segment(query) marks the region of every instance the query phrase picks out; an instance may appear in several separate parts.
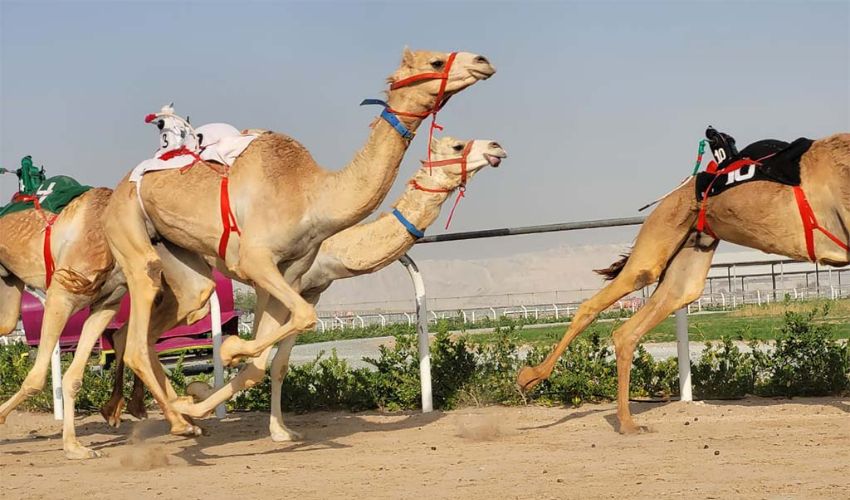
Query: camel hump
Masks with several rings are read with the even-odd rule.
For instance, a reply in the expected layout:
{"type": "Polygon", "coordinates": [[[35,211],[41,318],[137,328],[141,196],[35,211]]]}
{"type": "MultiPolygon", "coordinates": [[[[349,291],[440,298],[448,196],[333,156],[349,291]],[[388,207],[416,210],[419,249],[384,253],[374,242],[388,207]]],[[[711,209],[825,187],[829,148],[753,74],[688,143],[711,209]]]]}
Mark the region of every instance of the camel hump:
{"type": "Polygon", "coordinates": [[[244,159],[248,159],[257,153],[264,165],[275,164],[287,164],[292,165],[296,163],[306,162],[315,165],[315,162],[308,149],[295,139],[288,135],[276,132],[268,132],[257,137],[243,154],[244,159]]]}

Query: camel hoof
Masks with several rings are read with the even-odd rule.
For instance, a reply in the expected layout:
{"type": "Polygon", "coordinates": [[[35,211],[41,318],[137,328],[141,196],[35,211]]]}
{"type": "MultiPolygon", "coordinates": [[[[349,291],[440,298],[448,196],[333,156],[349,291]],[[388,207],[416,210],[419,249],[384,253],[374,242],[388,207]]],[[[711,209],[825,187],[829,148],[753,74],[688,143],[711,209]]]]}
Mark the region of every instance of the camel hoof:
{"type": "Polygon", "coordinates": [[[106,421],[108,425],[114,428],[119,428],[121,421],[121,416],[124,406],[123,397],[118,403],[111,405],[108,402],[100,411],[100,413],[106,421]]]}
{"type": "Polygon", "coordinates": [[[206,383],[201,381],[192,381],[186,388],[185,393],[192,397],[195,403],[206,400],[214,391],[213,387],[206,383]]]}
{"type": "Polygon", "coordinates": [[[185,397],[180,397],[170,402],[170,405],[175,412],[194,418],[204,418],[210,415],[213,411],[201,411],[198,409],[191,396],[183,396],[185,397]]]}
{"type": "Polygon", "coordinates": [[[634,435],[652,432],[652,430],[648,427],[631,423],[629,424],[621,424],[619,429],[619,433],[623,435],[634,435]]]}
{"type": "Polygon", "coordinates": [[[141,402],[137,402],[132,399],[130,403],[127,407],[127,411],[134,417],[140,420],[146,419],[148,415],[143,401],[141,402]]]}
{"type": "Polygon", "coordinates": [[[523,391],[529,391],[543,379],[535,367],[525,366],[519,373],[517,377],[517,383],[523,391]]]}
{"type": "Polygon", "coordinates": [[[281,427],[277,427],[270,430],[272,442],[284,442],[299,441],[303,439],[302,434],[294,431],[285,426],[281,427]]]}
{"type": "Polygon", "coordinates": [[[78,444],[67,447],[64,451],[66,458],[72,460],[84,460],[88,459],[99,458],[103,456],[103,452],[96,451],[78,444]]]}
{"type": "Polygon", "coordinates": [[[194,437],[199,437],[205,435],[205,431],[200,426],[192,424],[186,424],[181,426],[173,426],[170,432],[173,435],[179,436],[194,437]]]}

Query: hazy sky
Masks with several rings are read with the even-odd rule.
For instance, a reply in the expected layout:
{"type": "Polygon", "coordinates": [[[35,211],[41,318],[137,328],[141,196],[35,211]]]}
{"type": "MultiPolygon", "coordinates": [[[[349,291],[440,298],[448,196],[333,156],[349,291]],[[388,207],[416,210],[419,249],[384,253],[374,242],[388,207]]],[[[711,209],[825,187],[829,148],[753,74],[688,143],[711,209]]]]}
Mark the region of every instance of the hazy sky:
{"type": "MultiPolygon", "coordinates": [[[[636,215],[637,208],[671,188],[692,169],[697,143],[708,123],[734,134],[741,146],[762,138],[819,137],[850,129],[850,2],[720,2],[408,3],[323,2],[319,3],[7,2],[0,5],[0,165],[17,168],[20,157],[29,153],[52,174],[68,174],[88,184],[112,186],[133,166],[156,150],[155,130],[141,119],[169,101],[195,124],[224,120],[240,128],[266,128],[287,133],[304,143],[322,165],[340,168],[363,142],[376,109],[357,107],[360,99],[380,96],[385,78],[396,68],[402,48],[472,51],[486,55],[499,70],[496,76],[455,97],[440,116],[448,134],[462,138],[492,138],[504,145],[511,156],[499,170],[487,170],[473,180],[453,224],[452,231],[636,215]]],[[[555,245],[628,240],[635,231],[611,230],[420,247],[415,256],[495,255],[555,245]]],[[[405,160],[390,202],[425,154],[426,134],[419,134],[405,160]]],[[[0,179],[0,199],[7,200],[14,188],[13,177],[0,179]]],[[[443,233],[444,216],[427,233],[443,233]]]]}

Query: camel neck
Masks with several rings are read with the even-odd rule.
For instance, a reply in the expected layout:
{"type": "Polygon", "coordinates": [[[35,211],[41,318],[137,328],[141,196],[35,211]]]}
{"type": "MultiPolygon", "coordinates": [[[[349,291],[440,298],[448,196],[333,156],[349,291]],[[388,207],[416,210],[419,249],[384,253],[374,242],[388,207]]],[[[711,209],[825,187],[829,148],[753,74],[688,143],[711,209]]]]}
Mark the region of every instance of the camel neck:
{"type": "MultiPolygon", "coordinates": [[[[340,233],[326,241],[322,248],[322,253],[328,254],[341,264],[347,272],[333,279],[370,273],[378,270],[395,261],[412,247],[416,239],[391,213],[383,213],[375,221],[354,226],[340,233]]],[[[441,207],[451,193],[428,193],[408,187],[393,206],[409,221],[419,229],[424,230],[436,221],[439,216],[441,207]]]]}
{"type": "MultiPolygon", "coordinates": [[[[329,175],[328,180],[322,192],[322,199],[318,206],[327,214],[332,234],[354,225],[373,212],[385,198],[397,176],[400,164],[411,142],[402,137],[394,127],[379,117],[374,123],[367,142],[355,155],[352,161],[341,170],[329,175]]],[[[427,111],[427,107],[399,97],[395,93],[391,93],[388,103],[392,109],[414,113],[421,113],[427,111]]],[[[421,119],[400,117],[404,124],[413,133],[421,123],[421,119]]]]}

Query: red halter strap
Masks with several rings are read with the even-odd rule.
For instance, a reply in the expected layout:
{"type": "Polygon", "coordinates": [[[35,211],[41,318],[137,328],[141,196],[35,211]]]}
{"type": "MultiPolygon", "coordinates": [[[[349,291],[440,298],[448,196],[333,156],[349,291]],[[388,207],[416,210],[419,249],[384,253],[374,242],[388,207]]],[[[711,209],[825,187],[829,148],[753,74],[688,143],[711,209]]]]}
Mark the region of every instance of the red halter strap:
{"type": "Polygon", "coordinates": [[[850,252],[850,246],[846,243],[827,230],[820,226],[801,186],[793,186],[795,197],[803,224],[807,250],[810,261],[816,261],[814,238],[814,230],[818,230],[844,250],[850,252]]]}
{"type": "Polygon", "coordinates": [[[421,113],[417,113],[401,112],[388,108],[388,110],[396,115],[419,118],[425,118],[431,114],[432,120],[429,130],[429,138],[428,159],[429,163],[431,159],[430,145],[433,139],[434,129],[443,130],[443,127],[436,122],[436,118],[437,114],[447,102],[449,98],[445,97],[445,92],[451,69],[458,52],[453,52],[449,54],[442,72],[429,72],[411,76],[395,82],[391,84],[390,89],[395,90],[422,81],[440,79],[441,83],[435,100],[435,104],[432,110],[421,113]]]}
{"type": "Polygon", "coordinates": [[[43,258],[45,269],[45,290],[49,289],[55,269],[55,263],[52,255],[51,244],[52,227],[58,216],[57,214],[46,215],[41,206],[38,197],[31,195],[24,195],[18,194],[13,197],[13,201],[20,202],[33,202],[36,211],[44,221],[45,225],[43,248],[43,258]]]}
{"type": "MultiPolygon", "coordinates": [[[[469,141],[464,148],[460,157],[436,161],[423,161],[422,164],[430,169],[434,167],[442,167],[456,164],[460,164],[461,168],[461,182],[458,188],[458,195],[449,214],[445,228],[448,229],[456,209],[460,201],[465,195],[466,185],[468,177],[468,172],[467,167],[468,157],[472,149],[473,141],[469,141]]],[[[440,188],[426,188],[417,183],[414,179],[409,183],[414,189],[434,193],[449,193],[454,189],[440,188]]]]}

